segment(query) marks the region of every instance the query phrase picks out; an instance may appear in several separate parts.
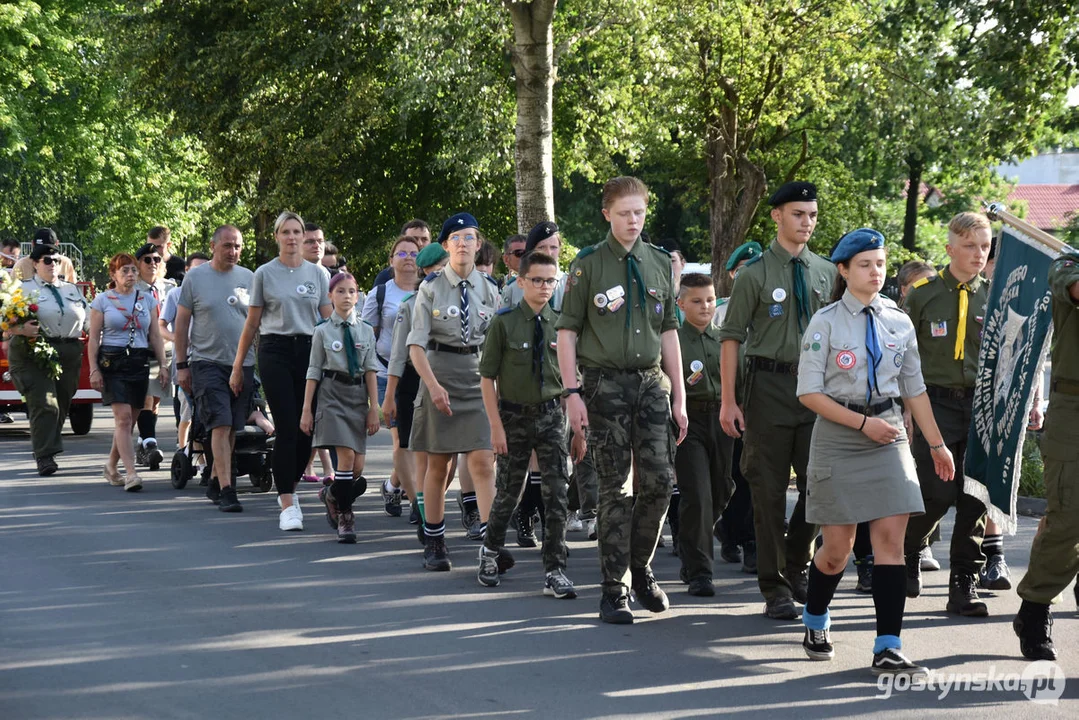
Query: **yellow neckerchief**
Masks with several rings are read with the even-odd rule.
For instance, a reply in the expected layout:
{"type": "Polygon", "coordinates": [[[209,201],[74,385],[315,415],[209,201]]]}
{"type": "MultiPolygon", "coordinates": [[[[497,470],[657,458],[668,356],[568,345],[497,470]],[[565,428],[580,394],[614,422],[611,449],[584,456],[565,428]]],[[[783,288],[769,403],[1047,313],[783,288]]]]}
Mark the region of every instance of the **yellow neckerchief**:
{"type": "MultiPolygon", "coordinates": [[[[959,282],[957,286],[959,293],[958,320],[956,332],[956,341],[954,355],[954,360],[963,360],[965,357],[965,346],[967,319],[969,300],[970,286],[964,282],[959,282]]],[[[946,282],[944,275],[944,269],[939,271],[940,278],[946,282]]]]}

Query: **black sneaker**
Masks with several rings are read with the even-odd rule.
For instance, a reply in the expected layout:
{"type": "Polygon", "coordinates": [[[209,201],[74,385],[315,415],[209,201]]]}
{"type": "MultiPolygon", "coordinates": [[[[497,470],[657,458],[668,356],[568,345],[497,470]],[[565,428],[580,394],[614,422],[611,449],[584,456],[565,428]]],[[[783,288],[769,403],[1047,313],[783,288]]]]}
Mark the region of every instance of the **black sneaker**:
{"type": "Polygon", "coordinates": [[[410,508],[409,523],[415,525],[421,525],[421,518],[417,503],[413,502],[410,502],[410,508]]]}
{"type": "Polygon", "coordinates": [[[158,445],[157,441],[153,438],[149,438],[143,444],[145,452],[145,456],[146,464],[152,472],[159,469],[164,456],[158,445]]]}
{"type": "Polygon", "coordinates": [[[867,557],[860,561],[855,561],[857,573],[856,591],[864,593],[872,593],[873,563],[872,557],[867,557]]]}
{"type": "Polygon", "coordinates": [[[767,618],[783,620],[795,620],[801,618],[791,597],[783,596],[778,596],[766,601],[765,614],[767,618]]]}
{"type": "Polygon", "coordinates": [[[602,622],[613,624],[633,624],[634,617],[628,606],[628,597],[622,593],[617,594],[604,592],[601,599],[599,616],[602,622]]]}
{"type": "Polygon", "coordinates": [[[660,613],[669,609],[669,602],[667,596],[658,585],[651,571],[645,567],[640,569],[631,569],[631,590],[636,600],[643,607],[653,613],[660,613]]]}
{"type": "Polygon", "coordinates": [[[326,509],[326,517],[328,525],[336,532],[339,526],[339,512],[336,499],[332,493],[330,486],[323,486],[318,493],[318,498],[324,505],[326,509]]]}
{"type": "Polygon", "coordinates": [[[906,580],[906,594],[908,598],[916,598],[920,595],[922,587],[921,566],[921,558],[920,553],[914,553],[905,556],[906,580]]]}
{"type": "Polygon", "coordinates": [[[212,477],[206,491],[206,496],[214,505],[218,505],[220,503],[221,493],[220,485],[217,477],[212,477]]]}
{"type": "Polygon", "coordinates": [[[530,515],[525,515],[518,510],[514,513],[517,517],[516,527],[517,533],[517,543],[519,547],[528,548],[532,548],[537,547],[537,541],[534,526],[534,516],[530,515]]]}
{"type": "Polygon", "coordinates": [[[450,571],[452,566],[449,557],[448,549],[447,549],[444,536],[426,538],[424,557],[424,568],[433,571],[450,571]]]}
{"type": "Polygon", "coordinates": [[[833,659],[835,654],[828,629],[818,630],[806,629],[802,644],[807,656],[812,660],[819,661],[827,661],[833,659]]]}
{"type": "Polygon", "coordinates": [[[804,605],[807,601],[808,583],[808,568],[788,568],[785,574],[791,585],[793,599],[799,603],[804,605]]]}
{"type": "Polygon", "coordinates": [[[698,577],[692,579],[688,584],[688,594],[692,596],[701,597],[711,597],[715,595],[715,587],[712,579],[707,577],[698,577]]]}
{"type": "Polygon", "coordinates": [[[58,466],[53,455],[44,456],[36,460],[37,470],[39,476],[45,477],[53,475],[58,470],[58,466]]]}
{"type": "Polygon", "coordinates": [[[1031,660],[1055,660],[1057,656],[1051,637],[1052,626],[1053,622],[1049,606],[1024,600],[1018,613],[1013,622],[1013,629],[1020,641],[1021,652],[1024,657],[1031,660]]]}
{"type": "Polygon", "coordinates": [[[479,566],[477,574],[478,582],[482,585],[488,587],[497,587],[500,583],[500,572],[498,566],[498,560],[499,552],[496,550],[491,550],[481,546],[479,553],[479,566]]]}
{"type": "Polygon", "coordinates": [[[242,512],[243,508],[238,500],[235,487],[231,485],[220,490],[218,506],[221,512],[234,513],[242,512]]]}
{"type": "Polygon", "coordinates": [[[466,533],[467,539],[475,541],[482,541],[486,533],[486,529],[481,520],[480,514],[478,510],[467,512],[466,519],[468,523],[466,533]]]}
{"type": "Polygon", "coordinates": [[[398,517],[402,516],[401,499],[402,490],[398,489],[392,489],[388,491],[384,482],[380,484],[380,490],[384,505],[384,509],[387,514],[392,517],[398,517]]]}
{"type": "Polygon", "coordinates": [[[722,543],[720,553],[720,558],[725,562],[733,564],[742,563],[744,559],[742,548],[735,544],[727,542],[728,543],[722,543]]]}
{"type": "Polygon", "coordinates": [[[928,676],[928,670],[924,667],[914,664],[897,649],[887,648],[879,653],[875,654],[871,667],[873,674],[880,675],[905,676],[909,678],[928,676]]]}
{"type": "Polygon", "coordinates": [[[757,550],[755,541],[748,541],[742,545],[743,555],[741,572],[754,575],[757,575],[757,550]]]}
{"type": "Polygon", "coordinates": [[[1003,554],[996,554],[988,558],[985,566],[980,574],[980,586],[985,589],[996,590],[1008,590],[1012,588],[1012,584],[1010,580],[1010,572],[1003,554]]]}
{"type": "Polygon", "coordinates": [[[557,599],[576,599],[577,593],[571,580],[567,577],[562,569],[558,569],[546,573],[544,585],[544,595],[551,596],[557,599]]]}
{"type": "Polygon", "coordinates": [[[976,588],[976,582],[974,576],[970,574],[953,572],[950,580],[948,601],[946,605],[947,612],[967,617],[985,617],[989,615],[986,604],[980,601],[976,588]]]}

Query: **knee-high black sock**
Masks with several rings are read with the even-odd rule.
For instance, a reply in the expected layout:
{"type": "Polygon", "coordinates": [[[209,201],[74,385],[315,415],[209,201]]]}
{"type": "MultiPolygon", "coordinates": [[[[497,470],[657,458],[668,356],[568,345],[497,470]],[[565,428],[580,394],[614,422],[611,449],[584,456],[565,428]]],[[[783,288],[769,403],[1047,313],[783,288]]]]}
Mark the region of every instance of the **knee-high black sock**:
{"type": "Polygon", "coordinates": [[[143,409],[138,415],[136,421],[140,439],[144,441],[150,438],[156,438],[156,425],[157,417],[152,411],[143,409]]]}
{"type": "MultiPolygon", "coordinates": [[[[873,596],[875,608],[877,637],[893,637],[898,641],[901,630],[906,598],[906,578],[904,565],[877,565],[873,567],[873,596]]],[[[884,645],[885,648],[893,645],[884,645]]],[[[881,652],[878,648],[875,652],[881,652]]]]}
{"type": "Polygon", "coordinates": [[[986,534],[983,539],[982,550],[987,558],[993,557],[995,555],[1004,555],[1003,542],[1003,534],[986,534]]]}
{"type": "Polygon", "coordinates": [[[465,513],[466,513],[478,510],[478,506],[476,494],[474,491],[466,492],[462,491],[461,496],[461,500],[465,513]]]}
{"type": "Polygon", "coordinates": [[[667,516],[673,537],[679,535],[679,525],[680,493],[676,485],[673,489],[670,499],[667,516]]]}
{"type": "Polygon", "coordinates": [[[353,479],[351,470],[347,471],[336,471],[334,480],[330,490],[333,494],[340,512],[351,512],[353,503],[353,479]]]}
{"type": "Polygon", "coordinates": [[[819,569],[814,561],[810,563],[808,578],[807,601],[805,607],[806,613],[816,616],[822,616],[826,614],[839,583],[843,576],[843,570],[834,575],[825,574],[819,569]]]}

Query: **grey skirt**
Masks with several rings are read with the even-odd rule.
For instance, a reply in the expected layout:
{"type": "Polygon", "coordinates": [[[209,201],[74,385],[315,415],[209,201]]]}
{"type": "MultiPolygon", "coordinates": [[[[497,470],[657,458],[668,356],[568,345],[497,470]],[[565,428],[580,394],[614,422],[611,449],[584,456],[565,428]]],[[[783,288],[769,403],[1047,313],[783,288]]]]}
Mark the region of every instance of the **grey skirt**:
{"type": "Polygon", "coordinates": [[[808,466],[808,477],[806,499],[806,521],[820,525],[848,525],[900,514],[923,514],[924,508],[915,463],[908,444],[900,410],[896,406],[878,417],[900,429],[900,439],[888,445],[878,444],[861,432],[818,417],[813,429],[808,466]]]}
{"type": "Polygon", "coordinates": [[[449,395],[451,416],[445,415],[435,407],[426,385],[422,384],[416,400],[409,448],[414,451],[441,454],[452,454],[491,449],[491,433],[480,390],[479,355],[464,355],[428,350],[427,357],[436,378],[449,395]]]}
{"type": "Polygon", "coordinates": [[[318,448],[340,447],[349,448],[359,454],[366,454],[366,418],[369,408],[368,396],[365,384],[349,385],[325,376],[319,384],[317,399],[312,446],[318,448]]]}

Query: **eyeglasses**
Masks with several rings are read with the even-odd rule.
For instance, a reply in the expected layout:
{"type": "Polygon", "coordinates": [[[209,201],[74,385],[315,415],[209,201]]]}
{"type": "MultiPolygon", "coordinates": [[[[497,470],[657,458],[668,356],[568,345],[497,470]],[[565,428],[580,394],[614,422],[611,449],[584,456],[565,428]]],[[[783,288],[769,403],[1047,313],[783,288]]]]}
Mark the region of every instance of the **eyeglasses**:
{"type": "Polygon", "coordinates": [[[446,242],[448,242],[460,245],[467,244],[477,241],[477,237],[474,235],[467,235],[463,236],[451,235],[446,242]]]}
{"type": "Polygon", "coordinates": [[[525,255],[527,251],[523,249],[517,249],[519,250],[507,251],[507,254],[511,255],[517,258],[521,258],[525,255]]]}
{"type": "Polygon", "coordinates": [[[58,257],[52,256],[44,256],[40,258],[43,263],[50,266],[54,264],[59,264],[60,261],[58,257]]]}
{"type": "Polygon", "coordinates": [[[395,253],[396,257],[401,259],[410,258],[415,259],[418,255],[418,251],[399,251],[395,253]]]}
{"type": "Polygon", "coordinates": [[[531,282],[532,286],[538,289],[545,286],[550,287],[554,286],[558,280],[557,278],[526,277],[525,279],[531,282]]]}
{"type": "Polygon", "coordinates": [[[149,264],[153,263],[154,264],[158,264],[162,262],[162,258],[157,256],[145,256],[142,258],[142,262],[149,264]]]}

